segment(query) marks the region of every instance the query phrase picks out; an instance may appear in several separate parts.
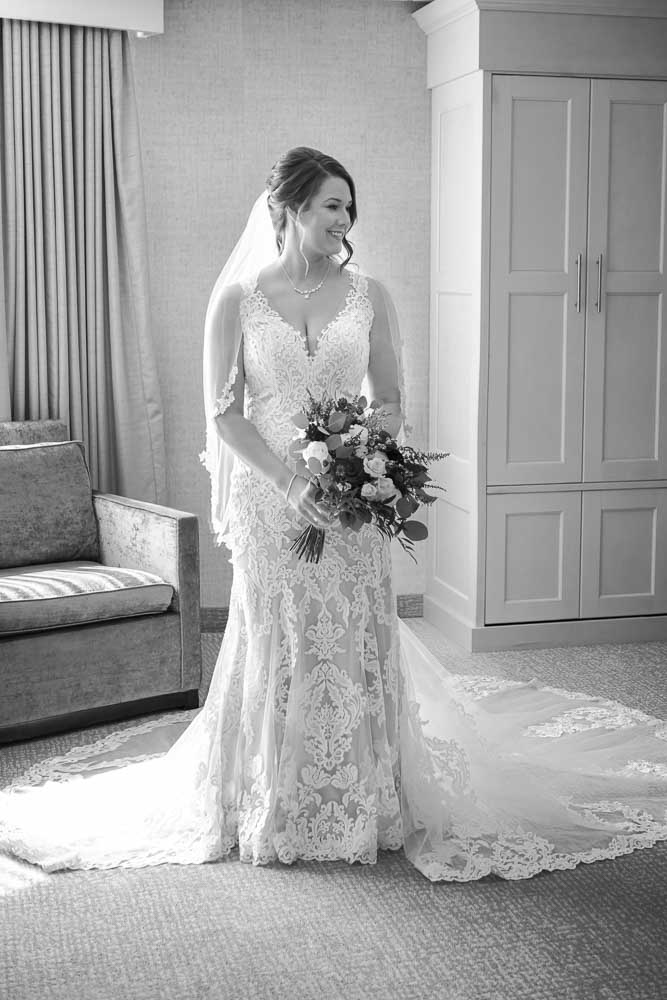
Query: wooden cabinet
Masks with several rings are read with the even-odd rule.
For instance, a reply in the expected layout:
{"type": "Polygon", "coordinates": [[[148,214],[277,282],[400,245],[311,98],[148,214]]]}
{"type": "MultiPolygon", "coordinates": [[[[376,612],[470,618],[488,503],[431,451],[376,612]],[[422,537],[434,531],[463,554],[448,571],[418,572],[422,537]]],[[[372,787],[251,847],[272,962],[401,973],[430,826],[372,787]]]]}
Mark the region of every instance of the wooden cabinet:
{"type": "Polygon", "coordinates": [[[581,604],[579,617],[586,618],[663,613],[667,605],[667,489],[634,488],[630,489],[590,491],[583,493],[582,516],[581,604]]]}
{"type": "Polygon", "coordinates": [[[487,507],[487,537],[486,616],[488,622],[512,622],[555,620],[579,617],[580,603],[579,588],[581,528],[581,492],[555,492],[489,495],[487,507]]]}
{"type": "Polygon", "coordinates": [[[662,307],[667,287],[667,272],[663,266],[665,226],[667,83],[497,76],[493,80],[491,206],[488,483],[509,483],[641,480],[667,477],[667,411],[660,394],[667,382],[667,353],[664,348],[667,313],[662,307]]]}
{"type": "Polygon", "coordinates": [[[486,592],[486,624],[540,622],[663,614],[667,605],[667,488],[656,489],[633,486],[629,488],[505,493],[490,494],[487,499],[486,592]]]}
{"type": "MultiPolygon", "coordinates": [[[[664,548],[667,536],[656,531],[664,494],[646,491],[646,482],[667,476],[667,408],[662,404],[667,387],[664,303],[667,279],[662,259],[665,236],[667,82],[648,82],[494,76],[492,83],[491,214],[487,485],[634,482],[636,491],[583,493],[583,519],[562,521],[558,557],[562,582],[571,581],[569,533],[576,530],[582,540],[581,591],[573,600],[571,587],[548,599],[538,596],[555,569],[555,520],[535,520],[534,503],[557,510],[567,493],[488,496],[487,509],[486,623],[667,612],[664,548]],[[507,595],[525,572],[525,598],[518,602],[507,595]],[[507,527],[524,519],[525,531],[501,534],[500,507],[507,527]],[[525,546],[524,558],[517,558],[516,546],[525,546]]],[[[581,493],[574,506],[581,511],[581,493]]]]}
{"type": "Polygon", "coordinates": [[[490,309],[487,476],[489,484],[572,482],[581,479],[585,319],[583,279],[586,252],[589,124],[589,81],[571,79],[494,76],[492,83],[491,216],[489,226],[490,252],[490,309]]]}
{"type": "MultiPolygon", "coordinates": [[[[429,36],[428,73],[433,92],[433,167],[430,446],[451,452],[441,476],[448,493],[432,510],[425,615],[470,649],[621,638],[621,620],[646,619],[645,637],[667,637],[667,382],[665,230],[667,226],[667,7],[647,0],[637,18],[616,0],[582,0],[575,15],[569,5],[543,0],[535,7],[516,0],[485,0],[462,9],[450,0],[437,0],[414,15],[429,36]],[[628,30],[636,43],[628,50],[628,30]]],[[[636,622],[626,632],[632,639],[644,636],[636,622]]]]}
{"type": "Polygon", "coordinates": [[[614,80],[592,80],[591,85],[590,169],[588,218],[584,458],[583,478],[588,481],[645,480],[667,478],[667,367],[666,336],[667,332],[665,246],[667,175],[667,83],[614,80]]]}

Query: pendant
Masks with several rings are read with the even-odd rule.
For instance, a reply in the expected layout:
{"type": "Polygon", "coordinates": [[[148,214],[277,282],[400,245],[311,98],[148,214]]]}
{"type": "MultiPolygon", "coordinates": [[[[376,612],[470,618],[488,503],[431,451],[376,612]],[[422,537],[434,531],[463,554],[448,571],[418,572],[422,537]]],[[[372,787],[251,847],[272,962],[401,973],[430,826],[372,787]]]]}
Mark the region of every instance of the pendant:
{"type": "Polygon", "coordinates": [[[304,295],[307,300],[310,298],[311,293],[310,291],[306,291],[305,293],[304,291],[304,295]]]}

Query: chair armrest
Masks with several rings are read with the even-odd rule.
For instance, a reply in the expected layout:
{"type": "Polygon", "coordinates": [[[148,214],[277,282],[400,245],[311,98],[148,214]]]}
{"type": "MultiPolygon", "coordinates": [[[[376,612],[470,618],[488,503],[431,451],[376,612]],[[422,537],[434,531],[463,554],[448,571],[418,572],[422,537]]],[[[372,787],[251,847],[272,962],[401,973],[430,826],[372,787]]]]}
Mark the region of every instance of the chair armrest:
{"type": "Polygon", "coordinates": [[[139,569],[156,574],[174,587],[175,595],[169,610],[180,613],[182,643],[184,654],[184,670],[190,671],[188,660],[193,669],[200,660],[200,588],[198,519],[196,515],[171,508],[114,495],[93,491],[93,505],[97,520],[101,563],[105,565],[139,569]]]}
{"type": "Polygon", "coordinates": [[[101,564],[136,569],[155,573],[175,588],[178,609],[181,603],[184,590],[199,592],[198,518],[193,514],[158,505],[104,493],[93,491],[93,504],[97,521],[101,564]]]}
{"type": "Polygon", "coordinates": [[[130,569],[142,569],[149,573],[155,573],[174,588],[174,597],[169,610],[179,614],[181,622],[181,677],[183,688],[199,687],[201,680],[201,642],[199,608],[199,527],[196,515],[180,510],[93,490],[93,507],[95,511],[100,547],[100,562],[107,566],[124,566],[130,569]]]}

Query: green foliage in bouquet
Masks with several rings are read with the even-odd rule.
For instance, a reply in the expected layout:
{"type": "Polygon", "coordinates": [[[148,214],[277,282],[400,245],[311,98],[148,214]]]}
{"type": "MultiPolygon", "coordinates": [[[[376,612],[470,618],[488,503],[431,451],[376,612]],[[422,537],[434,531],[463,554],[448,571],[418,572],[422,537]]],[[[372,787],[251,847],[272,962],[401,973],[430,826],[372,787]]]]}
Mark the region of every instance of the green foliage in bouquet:
{"type": "MultiPolygon", "coordinates": [[[[442,490],[428,475],[428,464],[446,457],[448,453],[422,452],[408,445],[400,445],[384,427],[387,414],[377,402],[368,403],[364,396],[351,399],[324,397],[318,401],[309,393],[309,402],[302,412],[297,413],[292,419],[299,432],[290,447],[290,453],[296,461],[295,471],[313,481],[317,488],[317,498],[335,511],[343,527],[357,531],[365,524],[373,523],[389,539],[396,538],[414,560],[414,543],[428,537],[426,525],[412,518],[420,507],[432,504],[438,497],[428,490],[442,490]]],[[[309,524],[294,542],[292,550],[309,561],[319,561],[325,540],[325,531],[309,524]]]]}

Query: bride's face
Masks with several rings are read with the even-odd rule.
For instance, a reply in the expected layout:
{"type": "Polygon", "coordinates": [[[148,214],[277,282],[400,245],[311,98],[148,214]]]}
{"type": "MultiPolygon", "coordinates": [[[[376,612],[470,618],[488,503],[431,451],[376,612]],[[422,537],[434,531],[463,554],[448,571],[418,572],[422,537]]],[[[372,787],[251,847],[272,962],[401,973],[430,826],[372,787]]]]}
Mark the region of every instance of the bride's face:
{"type": "Polygon", "coordinates": [[[342,248],[342,240],[350,226],[350,210],[353,205],[349,185],[340,177],[328,176],[313,197],[307,209],[302,211],[299,216],[299,228],[303,234],[303,249],[312,253],[327,256],[338,253],[342,248]]]}

